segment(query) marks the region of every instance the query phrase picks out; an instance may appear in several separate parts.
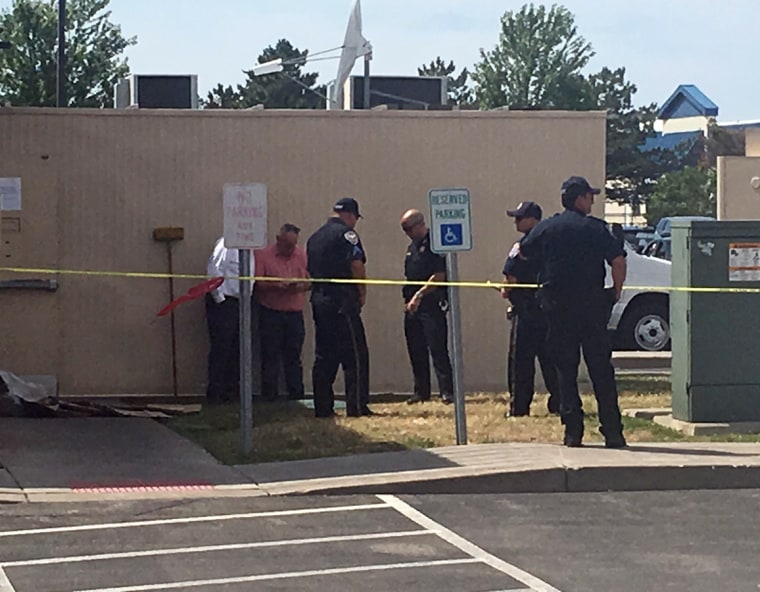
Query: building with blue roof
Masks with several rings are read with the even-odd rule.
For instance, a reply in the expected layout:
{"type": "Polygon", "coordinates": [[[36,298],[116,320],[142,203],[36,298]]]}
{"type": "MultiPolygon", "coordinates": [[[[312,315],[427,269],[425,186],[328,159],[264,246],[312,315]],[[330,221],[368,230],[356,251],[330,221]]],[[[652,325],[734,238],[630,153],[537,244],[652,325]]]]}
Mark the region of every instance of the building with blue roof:
{"type": "Polygon", "coordinates": [[[718,106],[703,93],[695,84],[683,84],[678,86],[674,92],[665,102],[658,113],[658,120],[663,127],[659,130],[665,134],[700,130],[706,133],[708,124],[717,117],[719,110],[718,106]]]}
{"type": "Polygon", "coordinates": [[[760,120],[742,122],[722,123],[718,122],[719,107],[694,84],[683,84],[678,86],[672,95],[667,99],[658,112],[658,118],[655,124],[655,130],[665,135],[692,132],[698,132],[707,133],[709,125],[716,124],[725,129],[742,130],[749,128],[760,127],[760,120]]]}
{"type": "Polygon", "coordinates": [[[657,132],[655,136],[648,138],[640,148],[644,153],[660,149],[675,151],[684,164],[691,165],[696,163],[704,147],[704,141],[710,125],[718,124],[723,130],[742,131],[749,128],[760,127],[760,121],[735,122],[724,124],[717,122],[719,107],[694,84],[681,84],[671,95],[660,108],[654,127],[657,132]]]}
{"type": "MultiPolygon", "coordinates": [[[[750,129],[757,128],[758,155],[760,156],[760,120],[721,123],[717,121],[719,107],[694,84],[680,84],[659,109],[654,127],[656,132],[654,136],[647,138],[639,148],[643,153],[651,153],[651,158],[656,159],[658,150],[674,152],[678,158],[677,167],[697,165],[704,157],[706,140],[711,125],[718,125],[721,129],[734,132],[744,132],[750,129]]],[[[605,208],[605,217],[609,220],[619,221],[626,224],[640,223],[644,209],[634,215],[629,205],[609,204],[605,208]]],[[[760,169],[757,177],[760,179],[760,169]]]]}

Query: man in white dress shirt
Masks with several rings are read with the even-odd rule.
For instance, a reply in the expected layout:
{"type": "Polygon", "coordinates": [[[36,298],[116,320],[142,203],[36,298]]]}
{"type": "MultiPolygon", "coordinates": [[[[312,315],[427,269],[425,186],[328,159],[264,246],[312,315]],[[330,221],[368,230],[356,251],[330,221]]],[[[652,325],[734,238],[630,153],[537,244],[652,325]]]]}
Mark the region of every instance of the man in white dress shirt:
{"type": "MultiPolygon", "coordinates": [[[[211,404],[220,404],[237,400],[239,391],[239,300],[240,296],[239,281],[239,253],[237,249],[226,249],[223,238],[218,238],[207,264],[207,273],[209,277],[225,277],[223,283],[216,289],[205,295],[206,316],[210,345],[208,365],[207,402],[211,404]]],[[[254,255],[251,251],[251,268],[254,269],[254,255]]]]}

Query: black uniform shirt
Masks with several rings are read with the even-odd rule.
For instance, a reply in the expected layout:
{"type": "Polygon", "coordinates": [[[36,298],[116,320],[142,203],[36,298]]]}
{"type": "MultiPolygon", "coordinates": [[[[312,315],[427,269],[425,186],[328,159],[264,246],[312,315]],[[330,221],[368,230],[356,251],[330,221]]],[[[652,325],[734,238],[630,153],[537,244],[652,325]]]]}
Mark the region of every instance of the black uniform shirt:
{"type": "Polygon", "coordinates": [[[521,243],[520,248],[521,254],[529,260],[534,259],[539,267],[539,282],[558,295],[574,297],[601,292],[604,288],[605,274],[605,261],[610,262],[620,256],[625,256],[625,251],[621,244],[611,233],[603,220],[590,216],[586,216],[574,210],[566,210],[539,223],[521,243]]]}
{"type": "MultiPolygon", "coordinates": [[[[430,231],[425,236],[410,243],[405,258],[405,276],[408,281],[426,281],[434,274],[446,271],[446,261],[444,257],[431,251],[430,246],[430,231]]],[[[427,293],[423,299],[424,303],[442,300],[446,299],[447,292],[445,287],[440,287],[427,293]]],[[[402,289],[402,294],[405,302],[409,302],[417,291],[421,289],[422,285],[405,285],[402,289]]]]}
{"type": "MultiPolygon", "coordinates": [[[[530,231],[524,235],[520,241],[513,246],[505,262],[502,273],[506,276],[511,276],[516,278],[518,284],[537,284],[539,273],[539,261],[535,258],[527,259],[521,252],[521,246],[530,234],[530,231]]],[[[509,298],[513,305],[520,308],[535,302],[535,289],[520,288],[510,291],[509,298]]]]}
{"type": "MultiPolygon", "coordinates": [[[[366,263],[365,252],[358,234],[340,218],[332,217],[310,237],[307,243],[308,270],[311,277],[316,279],[323,278],[353,278],[351,263],[356,260],[366,263]]],[[[313,287],[311,298],[312,302],[323,302],[328,301],[338,306],[359,304],[359,292],[357,286],[349,284],[333,284],[316,282],[313,287]]]]}

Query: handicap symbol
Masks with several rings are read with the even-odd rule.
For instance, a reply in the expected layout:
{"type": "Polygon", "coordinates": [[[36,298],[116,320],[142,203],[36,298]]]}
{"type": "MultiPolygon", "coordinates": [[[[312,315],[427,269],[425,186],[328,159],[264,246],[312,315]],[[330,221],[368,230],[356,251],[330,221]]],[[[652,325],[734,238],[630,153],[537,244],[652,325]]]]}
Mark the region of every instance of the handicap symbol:
{"type": "Polygon", "coordinates": [[[454,246],[463,244],[463,233],[461,224],[443,224],[440,228],[441,238],[444,245],[454,246]]]}

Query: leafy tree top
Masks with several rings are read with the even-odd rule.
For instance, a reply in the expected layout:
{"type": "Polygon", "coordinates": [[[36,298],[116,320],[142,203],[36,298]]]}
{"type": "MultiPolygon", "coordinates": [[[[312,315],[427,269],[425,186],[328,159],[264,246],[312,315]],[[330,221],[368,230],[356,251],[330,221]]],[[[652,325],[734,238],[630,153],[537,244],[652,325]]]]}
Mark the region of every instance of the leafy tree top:
{"type": "MultiPolygon", "coordinates": [[[[12,47],[0,51],[0,99],[22,106],[56,106],[57,56],[57,0],[14,0],[13,5],[0,13],[0,30],[3,40],[9,42],[12,47]]],[[[130,72],[127,61],[122,55],[127,48],[136,43],[136,37],[124,38],[120,26],[111,22],[110,0],[68,0],[66,26],[66,85],[69,107],[109,107],[113,105],[113,86],[130,72]]]]}

